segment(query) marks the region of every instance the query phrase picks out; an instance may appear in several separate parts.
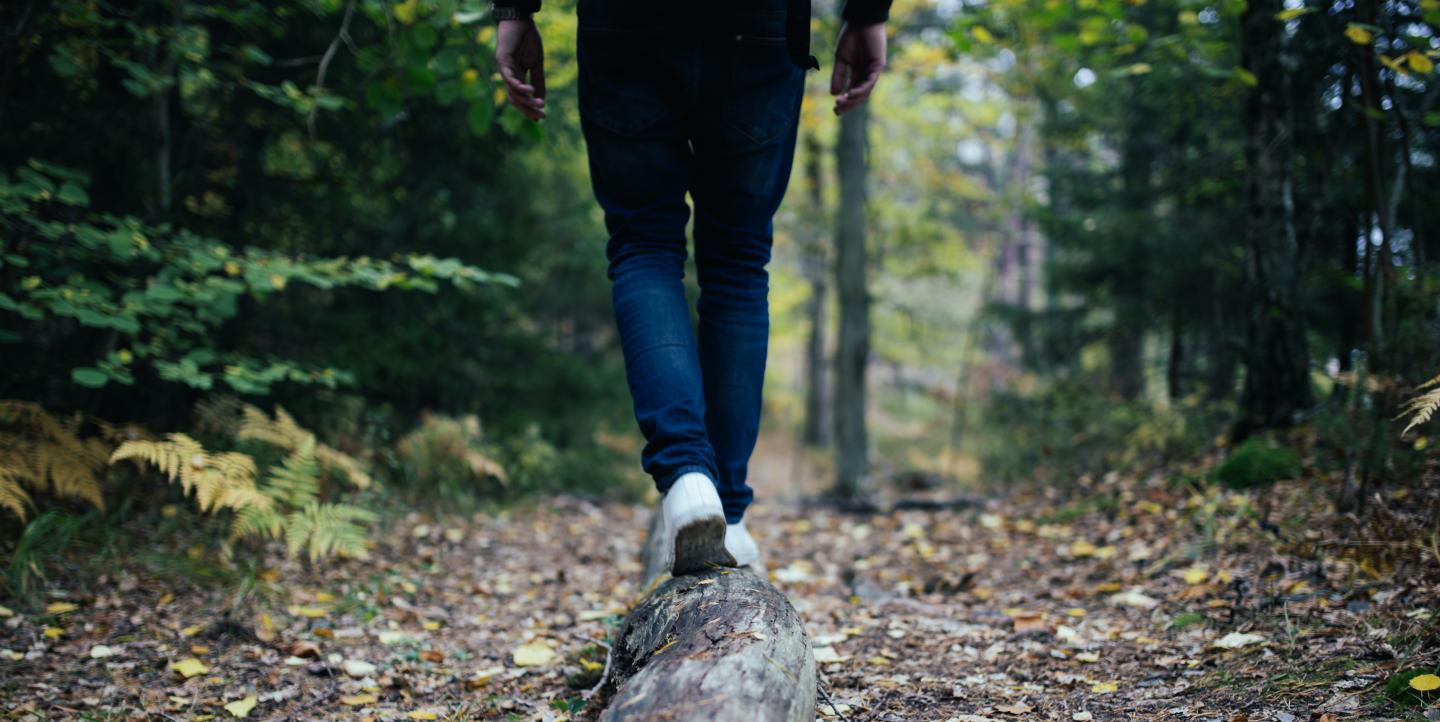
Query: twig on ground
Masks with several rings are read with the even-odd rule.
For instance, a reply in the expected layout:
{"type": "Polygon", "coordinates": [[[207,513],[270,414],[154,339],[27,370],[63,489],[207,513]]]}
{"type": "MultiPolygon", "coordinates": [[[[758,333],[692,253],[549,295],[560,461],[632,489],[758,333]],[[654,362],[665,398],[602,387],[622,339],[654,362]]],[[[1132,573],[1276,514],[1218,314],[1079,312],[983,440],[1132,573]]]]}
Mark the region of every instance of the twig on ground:
{"type": "Polygon", "coordinates": [[[817,685],[817,688],[827,704],[831,707],[832,711],[840,718],[841,722],[850,722],[843,712],[838,708],[829,695],[826,689],[827,685],[824,681],[822,676],[817,685]]]}
{"type": "Polygon", "coordinates": [[[586,642],[602,646],[606,651],[605,663],[600,677],[594,686],[582,693],[582,698],[588,701],[603,687],[607,680],[611,669],[611,663],[613,655],[613,649],[611,645],[606,642],[589,637],[576,632],[571,632],[573,636],[586,642]]]}

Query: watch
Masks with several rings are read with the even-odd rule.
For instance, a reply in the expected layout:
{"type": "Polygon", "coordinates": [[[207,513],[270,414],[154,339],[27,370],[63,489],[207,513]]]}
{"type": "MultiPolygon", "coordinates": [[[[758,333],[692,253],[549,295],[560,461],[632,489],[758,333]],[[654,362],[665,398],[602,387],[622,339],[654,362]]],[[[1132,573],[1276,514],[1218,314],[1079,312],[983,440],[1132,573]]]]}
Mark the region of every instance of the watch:
{"type": "Polygon", "coordinates": [[[531,19],[532,14],[522,10],[513,6],[501,6],[492,4],[492,19],[497,22],[507,20],[527,20],[531,19]]]}

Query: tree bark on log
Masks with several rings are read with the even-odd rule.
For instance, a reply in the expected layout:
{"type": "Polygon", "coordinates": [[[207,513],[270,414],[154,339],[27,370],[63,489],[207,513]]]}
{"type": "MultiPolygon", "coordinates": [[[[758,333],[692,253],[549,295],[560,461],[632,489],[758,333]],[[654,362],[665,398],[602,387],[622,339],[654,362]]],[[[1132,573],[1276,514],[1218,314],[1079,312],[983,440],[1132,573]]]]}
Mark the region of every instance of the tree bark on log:
{"type": "Polygon", "coordinates": [[[611,674],[606,686],[609,702],[600,716],[601,721],[640,720],[743,722],[810,722],[815,719],[816,664],[799,616],[785,597],[766,580],[746,569],[718,569],[670,579],[662,566],[660,518],[657,512],[642,556],[647,594],[627,616],[612,647],[611,674]]]}

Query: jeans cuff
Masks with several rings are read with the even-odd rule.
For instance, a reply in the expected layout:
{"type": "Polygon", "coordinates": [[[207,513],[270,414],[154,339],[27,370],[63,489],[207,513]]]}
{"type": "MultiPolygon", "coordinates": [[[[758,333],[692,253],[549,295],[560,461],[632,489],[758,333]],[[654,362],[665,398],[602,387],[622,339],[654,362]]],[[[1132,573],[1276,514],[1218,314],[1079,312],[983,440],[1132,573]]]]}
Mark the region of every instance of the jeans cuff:
{"type": "Polygon", "coordinates": [[[701,465],[690,464],[679,468],[671,472],[667,477],[656,477],[656,485],[657,491],[663,496],[675,482],[682,476],[688,473],[702,473],[714,483],[717,477],[716,471],[701,465]]]}

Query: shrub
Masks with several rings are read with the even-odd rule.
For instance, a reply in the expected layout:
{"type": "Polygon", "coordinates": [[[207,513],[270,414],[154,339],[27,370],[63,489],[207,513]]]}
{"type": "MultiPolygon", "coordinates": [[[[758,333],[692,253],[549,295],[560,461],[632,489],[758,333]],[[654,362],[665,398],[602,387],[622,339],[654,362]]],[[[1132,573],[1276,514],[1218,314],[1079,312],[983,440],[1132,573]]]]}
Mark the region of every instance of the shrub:
{"type": "Polygon", "coordinates": [[[1292,449],[1274,444],[1264,439],[1252,437],[1237,447],[1226,461],[1216,469],[1215,476],[1218,481],[1233,489],[1244,489],[1271,484],[1280,480],[1295,478],[1301,473],[1301,463],[1299,455],[1292,449]]]}
{"type": "Polygon", "coordinates": [[[478,493],[494,495],[500,493],[508,483],[509,477],[503,467],[493,459],[493,453],[483,435],[479,419],[475,416],[451,417],[435,414],[425,414],[419,426],[404,436],[395,446],[397,480],[410,491],[446,500],[465,500],[478,493]]]}

